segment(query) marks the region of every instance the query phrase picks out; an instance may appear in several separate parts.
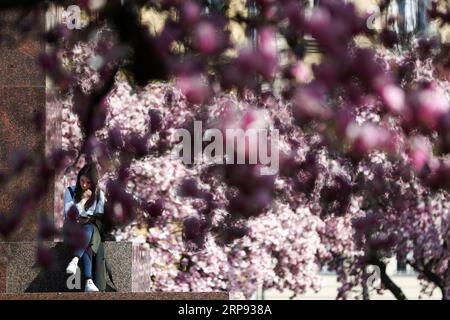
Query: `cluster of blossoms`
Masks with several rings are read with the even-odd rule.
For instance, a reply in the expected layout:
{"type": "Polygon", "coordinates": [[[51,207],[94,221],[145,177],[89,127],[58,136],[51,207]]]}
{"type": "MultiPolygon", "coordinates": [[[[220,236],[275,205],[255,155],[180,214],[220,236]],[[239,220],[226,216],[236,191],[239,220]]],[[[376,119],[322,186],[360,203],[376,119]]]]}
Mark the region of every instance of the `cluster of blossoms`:
{"type": "MultiPolygon", "coordinates": [[[[288,289],[300,294],[311,288],[318,289],[320,285],[319,268],[326,265],[338,272],[342,287],[342,296],[352,288],[362,284],[363,278],[363,248],[355,242],[352,219],[366,215],[360,208],[361,196],[349,196],[346,204],[335,203],[324,207],[319,206],[332,191],[337,176],[348,180],[353,173],[351,165],[338,158],[333,159],[322,147],[314,157],[310,153],[316,149],[320,138],[316,133],[307,134],[299,127],[291,123],[291,106],[268,94],[260,98],[250,95],[241,100],[232,94],[216,98],[208,108],[206,127],[228,128],[241,124],[240,120],[246,117],[250,123],[256,119],[264,126],[275,127],[282,132],[279,149],[282,153],[281,175],[276,178],[274,188],[281,198],[260,216],[249,220],[247,236],[226,246],[218,246],[219,240],[209,237],[205,241],[204,248],[195,254],[187,248],[183,238],[183,223],[188,219],[201,219],[198,208],[203,206],[197,200],[179,196],[179,186],[184,179],[199,177],[196,186],[204,191],[214,189],[214,199],[224,206],[216,210],[213,223],[216,227],[227,221],[226,186],[219,181],[200,180],[208,169],[200,164],[189,168],[169,153],[133,160],[128,171],[127,190],[138,198],[142,205],[139,216],[132,225],[116,231],[116,238],[147,243],[150,249],[154,290],[227,290],[233,292],[244,292],[247,297],[253,296],[258,287],[288,289]],[[304,174],[294,178],[292,172],[299,163],[304,174]],[[143,228],[147,231],[139,232],[143,228]]],[[[121,137],[132,134],[145,135],[151,127],[151,116],[147,110],[155,110],[162,117],[158,127],[168,132],[186,125],[187,121],[194,119],[194,110],[176,88],[170,84],[150,85],[136,93],[129,84],[118,80],[116,86],[108,97],[108,111],[105,129],[99,131],[97,136],[99,143],[108,143],[108,130],[119,128],[121,137]],[[126,109],[126,113],[118,111],[126,109]]],[[[76,122],[62,121],[69,130],[64,131],[65,147],[79,146],[80,132],[73,134],[78,127],[76,122]]],[[[357,119],[358,123],[380,123],[375,107],[361,107],[357,119]]],[[[73,65],[81,65],[85,60],[74,54],[73,65]]],[[[160,137],[153,137],[148,143],[157,145],[160,137]]],[[[383,157],[377,163],[386,164],[387,160],[383,157]]],[[[384,155],[374,153],[374,160],[384,155]]],[[[169,138],[169,148],[173,146],[173,141],[169,138]]],[[[362,171],[367,170],[367,166],[360,166],[362,171]]],[[[72,170],[72,180],[77,170],[72,170]]]]}
{"type": "MultiPolygon", "coordinates": [[[[202,200],[180,197],[180,185],[186,178],[203,176],[210,167],[200,164],[189,168],[169,153],[158,156],[149,156],[131,161],[127,174],[127,191],[135,196],[140,204],[138,217],[132,225],[116,230],[116,238],[147,243],[152,262],[153,290],[226,290],[237,293],[244,292],[245,296],[251,297],[260,286],[279,289],[288,288],[299,294],[310,288],[317,289],[319,285],[317,253],[325,251],[320,242],[321,219],[311,214],[307,208],[292,210],[286,205],[279,203],[271,209],[268,214],[251,220],[247,227],[250,231],[249,236],[226,246],[220,245],[222,239],[208,237],[200,250],[192,252],[186,245],[183,236],[183,223],[188,219],[201,219],[198,207],[202,208],[202,200]],[[284,248],[287,242],[294,244],[291,248],[284,248]],[[147,230],[143,233],[138,232],[143,228],[147,230]]],[[[113,128],[119,128],[121,137],[132,134],[145,135],[151,127],[151,117],[148,110],[154,110],[161,116],[160,131],[167,131],[169,147],[174,144],[171,134],[175,128],[183,127],[194,115],[195,106],[190,106],[174,85],[164,84],[152,84],[136,93],[126,82],[118,81],[108,97],[108,110],[105,128],[97,133],[98,144],[108,143],[108,132],[113,128]]],[[[272,123],[269,114],[261,114],[256,107],[257,100],[253,96],[244,101],[231,94],[217,98],[208,110],[209,116],[204,128],[215,127],[224,129],[241,125],[241,119],[248,118],[249,124],[256,118],[263,126],[272,123]],[[249,112],[248,105],[255,105],[254,110],[249,112]]],[[[214,201],[223,205],[217,208],[212,223],[217,229],[227,219],[226,206],[226,188],[219,180],[205,183],[198,179],[195,187],[205,192],[214,188],[214,201]]],[[[80,147],[81,132],[76,130],[78,122],[69,120],[77,117],[65,108],[69,116],[63,120],[64,149],[80,147]]],[[[70,63],[79,67],[86,61],[78,46],[70,63]]],[[[104,185],[113,172],[102,170],[103,174],[100,185],[104,185]]],[[[68,173],[68,180],[73,180],[81,162],[68,173]]],[[[158,144],[160,137],[153,137],[149,142],[149,148],[158,144]]],[[[88,74],[79,75],[84,82],[94,71],[87,68],[88,74]]]]}
{"type": "MultiPolygon", "coordinates": [[[[217,237],[208,236],[201,251],[194,254],[186,246],[182,229],[202,221],[203,199],[180,197],[179,186],[185,180],[197,177],[193,188],[206,192],[214,190],[213,197],[216,204],[212,226],[228,225],[233,231],[242,216],[230,218],[237,211],[246,210],[241,201],[234,205],[238,198],[228,196],[239,188],[246,194],[244,182],[227,180],[227,170],[231,177],[244,174],[248,169],[221,168],[224,179],[210,178],[211,167],[200,164],[188,167],[168,152],[133,160],[128,171],[127,190],[137,197],[141,205],[138,217],[132,225],[118,230],[116,236],[121,239],[147,242],[151,248],[155,290],[228,290],[232,292],[244,292],[248,298],[260,287],[292,290],[296,294],[320,287],[319,269],[324,266],[337,271],[341,285],[339,296],[344,298],[353,288],[363,285],[366,278],[364,271],[368,241],[376,243],[393,234],[405,234],[404,238],[392,240],[389,248],[380,257],[390,257],[393,253],[404,256],[415,248],[416,240],[411,239],[410,233],[400,231],[403,224],[417,230],[417,225],[409,223],[413,210],[399,216],[395,212],[388,214],[391,205],[387,202],[380,208],[366,204],[380,192],[389,190],[388,198],[392,197],[392,187],[385,186],[388,173],[394,171],[391,179],[409,192],[409,186],[421,186],[417,177],[414,182],[405,184],[395,176],[397,166],[406,166],[409,160],[414,164],[421,160],[419,156],[409,157],[409,149],[398,144],[408,139],[399,128],[398,122],[383,118],[383,106],[375,99],[368,97],[354,109],[354,125],[343,117],[344,131],[353,147],[353,154],[375,150],[383,140],[387,142],[395,135],[397,144],[386,151],[373,151],[355,167],[350,158],[336,156],[335,150],[324,145],[320,134],[299,124],[294,119],[305,119],[303,111],[326,107],[327,101],[316,101],[314,84],[306,85],[291,103],[267,93],[259,97],[248,92],[242,99],[231,93],[214,98],[206,109],[192,103],[171,83],[151,84],[136,91],[125,81],[118,79],[107,99],[108,109],[105,128],[97,132],[98,144],[108,144],[113,130],[121,137],[152,134],[146,145],[150,149],[157,147],[164,136],[167,150],[174,148],[173,131],[177,128],[188,128],[193,119],[204,119],[205,128],[265,127],[278,129],[281,133],[278,147],[281,154],[280,175],[273,180],[273,191],[279,199],[268,206],[268,202],[257,197],[250,201],[262,201],[262,207],[240,232],[248,235],[225,246],[218,245],[217,237]],[[370,220],[374,213],[383,216],[375,225],[383,231],[372,231],[363,242],[359,237],[360,229],[354,227],[354,221],[370,220]],[[394,149],[402,156],[396,160],[389,156],[394,149]],[[359,175],[366,183],[354,186],[359,175]],[[135,232],[143,226],[147,231],[143,233],[135,232]],[[313,104],[305,109],[304,104],[308,101],[313,104]]],[[[66,106],[64,122],[64,144],[66,148],[80,146],[81,136],[75,117],[66,106]]],[[[80,69],[86,60],[80,46],[72,54],[72,64],[80,69]]],[[[418,65],[415,70],[418,78],[425,80],[429,66],[418,65]]],[[[394,62],[400,66],[409,60],[391,56],[382,60],[394,62]]],[[[86,73],[78,75],[85,82],[96,73],[87,67],[86,73]]],[[[416,192],[414,208],[424,206],[416,192]]],[[[419,247],[426,246],[434,239],[422,240],[419,247]]],[[[445,82],[439,82],[441,88],[448,88],[445,82]]],[[[446,201],[441,192],[441,204],[446,201]]],[[[432,218],[427,211],[422,211],[427,217],[432,218]]],[[[439,242],[433,242],[441,250],[439,242]]]]}
{"type": "MultiPolygon", "coordinates": [[[[337,297],[346,298],[353,289],[363,287],[363,296],[368,296],[366,265],[375,265],[381,269],[382,290],[389,289],[398,299],[405,296],[385,272],[388,259],[394,256],[411,265],[422,279],[440,289],[445,299],[450,293],[448,190],[450,178],[450,114],[448,72],[448,46],[426,39],[419,41],[415,51],[400,57],[356,46],[355,36],[366,36],[387,46],[391,40],[389,29],[377,34],[367,28],[365,17],[358,14],[353,4],[341,1],[323,0],[308,16],[298,0],[255,1],[260,14],[256,17],[228,16],[213,6],[205,10],[199,1],[164,0],[152,2],[152,9],[164,13],[177,11],[176,19],[169,14],[161,31],[153,35],[140,23],[135,4],[130,2],[121,6],[112,1],[94,9],[87,0],[79,3],[86,11],[99,13],[112,29],[100,36],[88,37],[92,42],[78,42],[63,54],[63,65],[56,49],[40,56],[40,64],[63,93],[52,103],[62,105],[63,151],[53,153],[50,163],[40,166],[46,175],[64,166],[64,154],[74,158],[83,155],[97,160],[109,200],[105,212],[115,227],[117,238],[147,242],[155,267],[154,290],[227,290],[251,296],[258,286],[291,290],[296,294],[320,287],[319,269],[323,267],[336,271],[341,286],[337,297]],[[232,164],[184,163],[171,154],[177,145],[176,129],[193,131],[193,121],[201,121],[203,128],[232,129],[278,129],[280,143],[269,151],[281,153],[279,171],[271,175],[260,175],[263,163],[238,165],[232,164]],[[313,80],[307,82],[303,59],[302,41],[305,34],[314,38],[322,52],[322,60],[313,67],[313,80]],[[253,47],[237,48],[231,43],[227,26],[231,19],[245,24],[256,36],[253,47]],[[280,67],[276,47],[276,36],[286,39],[291,58],[286,66],[280,67]],[[276,78],[280,80],[280,96],[262,89],[261,83],[269,86],[276,78]]],[[[448,23],[448,13],[433,5],[429,15],[448,23]]],[[[67,179],[72,181],[82,161],[67,170],[67,179]]],[[[94,22],[85,28],[85,36],[98,27],[94,22]]],[[[53,34],[62,31],[56,27],[46,38],[53,34]]],[[[2,234],[9,227],[0,224],[2,234]]]]}

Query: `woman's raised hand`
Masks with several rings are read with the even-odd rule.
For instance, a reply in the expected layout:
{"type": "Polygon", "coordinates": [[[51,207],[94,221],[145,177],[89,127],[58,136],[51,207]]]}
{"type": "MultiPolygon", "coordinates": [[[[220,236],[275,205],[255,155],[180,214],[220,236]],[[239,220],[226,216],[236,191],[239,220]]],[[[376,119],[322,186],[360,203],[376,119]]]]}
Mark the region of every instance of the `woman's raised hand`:
{"type": "Polygon", "coordinates": [[[87,199],[86,200],[90,198],[92,194],[92,191],[90,189],[86,189],[88,190],[84,191],[83,195],[83,199],[87,199]]]}

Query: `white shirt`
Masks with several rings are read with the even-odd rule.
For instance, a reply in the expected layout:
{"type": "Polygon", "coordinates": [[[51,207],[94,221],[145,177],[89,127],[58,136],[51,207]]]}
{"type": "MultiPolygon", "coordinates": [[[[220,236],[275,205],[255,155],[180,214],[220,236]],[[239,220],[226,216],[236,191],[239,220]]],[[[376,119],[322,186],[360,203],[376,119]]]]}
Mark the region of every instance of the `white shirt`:
{"type": "MultiPolygon", "coordinates": [[[[75,203],[69,190],[66,188],[64,196],[64,215],[66,218],[68,212],[73,205],[75,205],[80,215],[85,217],[90,216],[103,214],[104,210],[105,196],[103,191],[99,189],[99,200],[97,204],[97,198],[96,196],[93,203],[86,211],[80,202],[75,203]]],[[[74,192],[76,186],[74,185],[70,187],[74,192]]]]}

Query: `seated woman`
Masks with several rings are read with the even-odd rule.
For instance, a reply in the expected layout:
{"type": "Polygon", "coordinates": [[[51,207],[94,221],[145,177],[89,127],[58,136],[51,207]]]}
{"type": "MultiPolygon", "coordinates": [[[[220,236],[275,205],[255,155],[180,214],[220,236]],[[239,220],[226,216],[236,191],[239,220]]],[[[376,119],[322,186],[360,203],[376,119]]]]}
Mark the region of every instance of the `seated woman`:
{"type": "Polygon", "coordinates": [[[99,288],[95,284],[93,280],[93,253],[91,249],[94,232],[98,232],[98,228],[96,224],[96,218],[104,213],[105,196],[103,191],[97,188],[98,178],[98,173],[94,163],[88,163],[78,172],[76,185],[70,186],[66,189],[64,196],[64,212],[65,216],[64,225],[64,230],[65,240],[67,240],[67,227],[74,221],[69,221],[68,216],[69,211],[74,205],[78,212],[78,215],[75,223],[81,225],[85,239],[82,241],[83,245],[72,254],[75,254],[66,269],[67,273],[72,275],[76,273],[79,261],[81,260],[86,281],[85,292],[98,292],[99,288]]]}

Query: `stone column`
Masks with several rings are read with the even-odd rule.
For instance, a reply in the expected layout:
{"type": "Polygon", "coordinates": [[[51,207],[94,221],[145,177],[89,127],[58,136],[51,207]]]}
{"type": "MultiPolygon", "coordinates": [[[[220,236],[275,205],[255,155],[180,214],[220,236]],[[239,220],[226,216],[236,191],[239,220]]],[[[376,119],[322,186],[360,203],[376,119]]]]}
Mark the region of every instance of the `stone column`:
{"type": "MultiPolygon", "coordinates": [[[[37,113],[41,113],[43,117],[47,117],[46,108],[46,91],[45,76],[37,64],[38,55],[45,50],[45,43],[34,37],[24,37],[17,27],[18,23],[27,21],[27,17],[16,11],[0,11],[0,18],[2,22],[0,29],[1,38],[0,51],[0,170],[9,171],[13,164],[11,157],[16,150],[23,149],[38,157],[43,157],[46,151],[46,134],[45,130],[38,131],[33,125],[32,120],[37,113]]],[[[28,241],[36,239],[36,232],[38,227],[37,218],[39,214],[46,213],[53,217],[53,194],[52,187],[49,193],[23,220],[17,229],[6,241],[28,241]]],[[[30,192],[30,188],[34,178],[33,169],[31,168],[14,178],[0,188],[0,215],[8,215],[15,204],[15,196],[21,192],[30,192]]],[[[33,33],[38,33],[44,30],[44,15],[30,27],[33,33]]],[[[0,238],[0,242],[6,240],[0,238]]]]}

